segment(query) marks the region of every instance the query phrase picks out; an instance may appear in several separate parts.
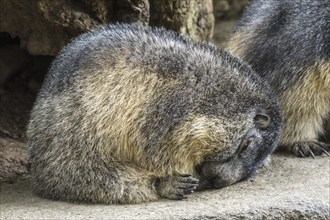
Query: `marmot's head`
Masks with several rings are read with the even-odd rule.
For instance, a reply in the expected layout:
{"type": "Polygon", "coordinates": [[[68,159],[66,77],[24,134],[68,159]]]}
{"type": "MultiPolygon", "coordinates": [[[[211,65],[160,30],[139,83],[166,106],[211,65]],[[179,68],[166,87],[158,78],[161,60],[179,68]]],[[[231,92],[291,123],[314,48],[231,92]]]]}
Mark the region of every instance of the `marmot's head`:
{"type": "MultiPolygon", "coordinates": [[[[209,124],[209,133],[215,141],[219,137],[218,141],[222,141],[221,145],[223,145],[220,152],[206,156],[201,164],[196,166],[196,171],[200,176],[200,189],[211,188],[219,188],[224,187],[245,179],[254,174],[257,168],[263,164],[276,147],[279,139],[281,123],[280,111],[276,101],[265,92],[256,88],[245,92],[244,93],[232,90],[233,96],[233,100],[224,100],[218,104],[212,107],[218,111],[218,116],[207,117],[210,122],[204,124],[209,124]],[[216,131],[223,130],[222,136],[216,135],[216,131]],[[213,120],[218,121],[219,126],[214,126],[213,120]],[[217,105],[222,105],[224,106],[217,109],[217,105]],[[252,90],[257,91],[255,94],[252,90]],[[217,129],[211,129],[212,127],[217,129]]],[[[207,115],[208,110],[204,111],[207,115]]],[[[238,85],[235,89],[239,89],[238,85]]]]}
{"type": "Polygon", "coordinates": [[[194,109],[194,114],[202,115],[205,118],[204,123],[197,123],[195,118],[195,124],[204,129],[198,129],[209,136],[205,144],[221,146],[217,153],[211,153],[203,159],[202,163],[195,168],[200,177],[200,188],[220,188],[234,183],[247,178],[254,174],[258,167],[263,164],[276,147],[279,139],[281,123],[280,109],[277,101],[266,83],[262,83],[261,80],[251,68],[243,62],[238,59],[231,57],[229,61],[232,65],[224,71],[228,73],[220,73],[220,77],[210,82],[194,109]]]}
{"type": "Polygon", "coordinates": [[[196,152],[208,151],[208,156],[204,157],[202,163],[196,166],[196,171],[200,179],[200,189],[211,188],[220,188],[237,182],[245,179],[254,174],[257,168],[265,162],[269,155],[273,152],[277,145],[280,132],[281,121],[278,106],[265,105],[266,103],[259,100],[261,102],[253,104],[250,102],[241,103],[237,106],[232,106],[232,112],[227,115],[224,111],[228,111],[219,107],[219,112],[223,116],[206,116],[208,115],[191,117],[189,126],[185,125],[185,131],[189,131],[189,137],[191,141],[192,148],[196,149],[196,152]],[[237,111],[245,104],[245,112],[237,111]]]}
{"type": "Polygon", "coordinates": [[[200,177],[200,182],[199,189],[216,188],[221,188],[245,179],[249,177],[255,173],[256,169],[262,165],[273,151],[277,145],[279,134],[279,123],[274,119],[272,120],[271,116],[264,113],[256,113],[254,119],[254,123],[245,128],[243,132],[227,146],[225,150],[217,155],[206,157],[202,163],[195,168],[200,177]]]}
{"type": "Polygon", "coordinates": [[[241,60],[232,56],[225,51],[211,46],[202,44],[189,54],[185,54],[184,60],[180,54],[165,53],[162,57],[163,61],[157,70],[162,73],[158,78],[169,84],[161,91],[156,93],[147,105],[143,122],[141,126],[141,132],[146,138],[147,148],[147,155],[152,155],[154,162],[153,164],[173,170],[177,167],[179,173],[182,167],[192,167],[201,164],[199,171],[201,179],[209,182],[216,187],[228,185],[246,178],[252,174],[256,169],[273,151],[277,144],[281,123],[279,107],[276,98],[271,93],[268,86],[264,84],[254,71],[241,60]],[[221,179],[224,184],[215,184],[216,178],[221,179]],[[205,46],[206,50],[197,50],[205,46]]]}

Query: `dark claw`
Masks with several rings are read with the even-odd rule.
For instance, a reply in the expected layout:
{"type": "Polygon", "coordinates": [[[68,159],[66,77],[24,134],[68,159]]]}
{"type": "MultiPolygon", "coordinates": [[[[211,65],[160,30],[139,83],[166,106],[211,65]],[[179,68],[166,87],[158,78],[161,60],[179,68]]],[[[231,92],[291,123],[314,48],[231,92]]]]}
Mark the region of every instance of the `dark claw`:
{"type": "Polygon", "coordinates": [[[195,178],[194,178],[191,176],[187,177],[182,177],[184,178],[186,178],[179,181],[179,182],[184,183],[198,184],[199,182],[199,180],[195,178]]]}
{"type": "Polygon", "coordinates": [[[196,188],[196,187],[194,184],[193,186],[185,187],[179,187],[179,189],[186,190],[184,189],[195,190],[196,188]]]}
{"type": "Polygon", "coordinates": [[[302,151],[300,149],[299,151],[300,155],[305,158],[306,157],[302,151]]]}
{"type": "Polygon", "coordinates": [[[195,191],[191,189],[187,189],[183,190],[183,192],[186,196],[187,195],[191,194],[195,191]]]}
{"type": "Polygon", "coordinates": [[[328,156],[330,156],[330,155],[327,151],[327,150],[322,147],[320,147],[323,153],[324,153],[328,156]]]}
{"type": "Polygon", "coordinates": [[[185,193],[185,195],[193,193],[196,189],[198,187],[194,186],[190,186],[189,188],[179,187],[180,191],[181,189],[184,195],[185,193]]]}
{"type": "Polygon", "coordinates": [[[176,200],[181,200],[189,198],[188,197],[180,194],[176,194],[176,200]]]}

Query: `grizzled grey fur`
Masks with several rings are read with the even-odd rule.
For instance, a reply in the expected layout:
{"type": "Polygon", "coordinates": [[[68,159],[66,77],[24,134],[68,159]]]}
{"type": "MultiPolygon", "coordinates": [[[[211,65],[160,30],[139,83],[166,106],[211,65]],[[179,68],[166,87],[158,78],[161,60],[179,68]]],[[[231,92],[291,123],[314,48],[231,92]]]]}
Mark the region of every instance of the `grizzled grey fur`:
{"type": "Polygon", "coordinates": [[[32,111],[27,133],[31,159],[34,191],[43,197],[70,201],[96,203],[136,203],[150,201],[163,197],[174,199],[183,199],[197,188],[199,178],[204,181],[203,187],[209,185],[219,187],[231,184],[249,177],[265,160],[275,148],[279,134],[281,120],[277,102],[256,74],[243,62],[224,51],[206,43],[195,43],[170,31],[133,25],[122,25],[118,24],[95,30],[80,36],[67,45],[54,61],[36,101],[32,111]],[[203,169],[204,163],[214,163],[219,170],[203,169]]]}
{"type": "Polygon", "coordinates": [[[230,52],[248,62],[257,73],[270,84],[279,99],[283,118],[283,127],[279,145],[299,156],[308,157],[325,153],[330,150],[330,145],[319,141],[319,137],[324,135],[324,126],[330,122],[325,119],[330,116],[330,0],[254,0],[237,25],[228,46],[230,52]]]}

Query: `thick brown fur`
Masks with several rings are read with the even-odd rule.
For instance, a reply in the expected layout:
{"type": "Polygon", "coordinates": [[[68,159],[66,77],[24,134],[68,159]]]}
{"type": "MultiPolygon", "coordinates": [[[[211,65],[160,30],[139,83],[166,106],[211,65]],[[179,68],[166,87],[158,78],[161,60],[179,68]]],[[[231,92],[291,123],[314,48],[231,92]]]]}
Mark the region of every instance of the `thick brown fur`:
{"type": "Polygon", "coordinates": [[[330,114],[330,1],[326,0],[255,0],[242,17],[235,29],[227,48],[233,55],[238,56],[249,63],[271,86],[279,98],[282,111],[283,127],[279,145],[299,156],[307,157],[329,153],[330,146],[320,141],[319,138],[325,135],[324,125],[330,122],[325,120],[330,114]]]}
{"type": "Polygon", "coordinates": [[[226,181],[227,185],[249,177],[274,149],[279,135],[280,119],[277,102],[267,90],[253,71],[239,59],[233,57],[224,51],[206,43],[195,43],[172,32],[161,29],[147,28],[136,25],[118,25],[104,27],[82,35],[66,46],[53,63],[32,111],[27,133],[31,159],[31,167],[35,192],[44,197],[78,202],[101,203],[135,203],[152,201],[162,197],[173,199],[183,199],[197,188],[198,182],[197,177],[204,177],[205,173],[197,173],[194,168],[203,162],[205,158],[215,155],[233,162],[226,170],[229,178],[231,172],[240,173],[226,181]],[[258,136],[250,132],[251,128],[258,132],[258,136]]]}

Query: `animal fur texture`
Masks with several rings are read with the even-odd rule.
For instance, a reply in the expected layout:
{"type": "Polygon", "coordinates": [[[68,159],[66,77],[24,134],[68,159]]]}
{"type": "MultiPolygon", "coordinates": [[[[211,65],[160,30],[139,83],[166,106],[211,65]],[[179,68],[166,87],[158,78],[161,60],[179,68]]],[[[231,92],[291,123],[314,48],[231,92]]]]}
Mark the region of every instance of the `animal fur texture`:
{"type": "Polygon", "coordinates": [[[226,174],[223,186],[228,185],[249,177],[274,149],[278,139],[281,120],[277,101],[248,65],[223,50],[206,43],[195,43],[170,31],[133,25],[117,24],[94,30],[80,36],[67,45],[55,59],[40,91],[31,114],[27,132],[34,188],[35,193],[47,198],[90,203],[135,203],[152,201],[162,197],[173,199],[183,199],[198,187],[198,178],[205,179],[208,184],[213,184],[210,177],[221,181],[220,171],[215,173],[202,169],[205,158],[213,156],[218,161],[216,165],[226,174]],[[196,171],[197,164],[201,168],[196,171]]]}
{"type": "Polygon", "coordinates": [[[308,157],[325,153],[330,150],[330,145],[319,141],[319,137],[324,135],[324,125],[330,121],[325,121],[330,115],[330,0],[254,0],[238,23],[235,29],[227,48],[233,55],[238,56],[250,64],[255,71],[264,79],[268,81],[275,93],[279,97],[283,120],[283,126],[280,141],[280,146],[292,152],[297,156],[308,157]]]}

